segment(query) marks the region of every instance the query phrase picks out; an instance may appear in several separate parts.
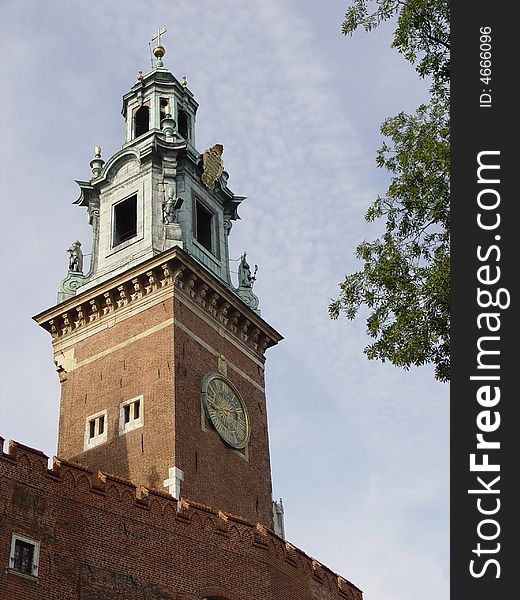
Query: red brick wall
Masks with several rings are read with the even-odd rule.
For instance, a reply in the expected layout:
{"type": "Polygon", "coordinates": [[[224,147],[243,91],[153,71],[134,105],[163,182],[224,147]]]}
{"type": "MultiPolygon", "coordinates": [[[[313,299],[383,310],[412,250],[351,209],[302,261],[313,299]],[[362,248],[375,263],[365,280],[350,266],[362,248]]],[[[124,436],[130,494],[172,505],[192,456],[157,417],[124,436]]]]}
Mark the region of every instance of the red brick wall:
{"type": "Polygon", "coordinates": [[[0,440],[0,598],[12,600],[202,600],[208,597],[229,600],[361,600],[362,594],[357,588],[282,540],[268,530],[237,517],[184,501],[178,513],[176,501],[164,494],[143,490],[142,498],[136,498],[135,487],[130,483],[96,475],[69,464],[55,465],[53,470],[47,470],[47,457],[37,451],[12,443],[8,454],[2,453],[0,440]],[[24,535],[41,543],[39,574],[37,583],[7,571],[12,533],[24,535]]]}

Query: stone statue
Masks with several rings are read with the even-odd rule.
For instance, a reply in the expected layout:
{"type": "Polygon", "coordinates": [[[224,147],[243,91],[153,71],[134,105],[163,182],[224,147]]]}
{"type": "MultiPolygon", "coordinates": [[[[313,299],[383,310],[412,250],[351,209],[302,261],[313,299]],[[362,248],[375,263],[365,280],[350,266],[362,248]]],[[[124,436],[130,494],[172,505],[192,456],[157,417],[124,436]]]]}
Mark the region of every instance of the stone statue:
{"type": "Polygon", "coordinates": [[[77,240],[73,242],[67,251],[69,254],[69,272],[83,273],[83,253],[81,249],[81,243],[77,240]]]}
{"type": "Polygon", "coordinates": [[[181,206],[184,201],[180,198],[174,199],[174,191],[173,187],[169,187],[167,193],[167,198],[163,206],[163,220],[165,224],[172,224],[176,223],[177,211],[181,206]]]}
{"type": "Polygon", "coordinates": [[[71,245],[67,251],[69,255],[68,266],[68,272],[65,278],[61,281],[58,293],[58,304],[76,295],[77,289],[89,280],[89,274],[85,275],[83,273],[83,254],[80,241],[76,240],[71,245]]]}
{"type": "Polygon", "coordinates": [[[255,269],[254,274],[251,273],[251,269],[246,259],[246,253],[244,252],[240,259],[238,270],[238,280],[239,286],[236,290],[237,295],[244,301],[244,303],[260,315],[260,311],[258,310],[259,300],[257,296],[252,291],[253,284],[256,279],[256,275],[258,268],[255,264],[255,269]]]}
{"type": "Polygon", "coordinates": [[[246,259],[246,254],[245,252],[241,257],[238,269],[238,277],[239,287],[247,287],[251,288],[255,279],[252,275],[250,267],[246,259]]]}

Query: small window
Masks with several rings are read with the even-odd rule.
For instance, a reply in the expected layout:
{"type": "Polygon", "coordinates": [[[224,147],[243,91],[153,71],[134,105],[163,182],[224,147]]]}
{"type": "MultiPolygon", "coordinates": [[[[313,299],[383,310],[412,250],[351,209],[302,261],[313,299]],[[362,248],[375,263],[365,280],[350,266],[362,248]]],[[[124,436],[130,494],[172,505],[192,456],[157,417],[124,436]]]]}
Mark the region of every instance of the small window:
{"type": "Polygon", "coordinates": [[[12,538],[9,571],[29,576],[38,577],[38,570],[40,543],[24,536],[17,534],[13,534],[12,538]]]}
{"type": "Polygon", "coordinates": [[[134,116],[134,131],[135,137],[138,137],[149,131],[149,106],[141,106],[136,112],[134,116]]]}
{"type": "Polygon", "coordinates": [[[113,245],[114,247],[136,236],[137,234],[137,195],[133,195],[133,196],[114,205],[114,211],[113,218],[114,222],[113,241],[113,245]]]}
{"type": "Polygon", "coordinates": [[[171,115],[169,107],[169,100],[166,98],[160,98],[160,121],[161,121],[169,114],[171,115]]]}
{"type": "Polygon", "coordinates": [[[196,238],[199,243],[210,252],[213,252],[213,214],[199,202],[196,202],[196,238]]]}
{"type": "Polygon", "coordinates": [[[87,418],[86,424],[84,445],[84,449],[90,449],[107,441],[107,411],[105,411],[92,415],[87,418]]]}
{"type": "Polygon", "coordinates": [[[142,396],[134,398],[125,402],[120,405],[120,412],[119,433],[120,435],[127,432],[143,426],[143,398],[142,396]]]}
{"type": "Polygon", "coordinates": [[[186,140],[188,140],[190,136],[189,133],[190,129],[189,124],[189,117],[187,112],[183,110],[178,110],[178,130],[180,135],[186,140]]]}

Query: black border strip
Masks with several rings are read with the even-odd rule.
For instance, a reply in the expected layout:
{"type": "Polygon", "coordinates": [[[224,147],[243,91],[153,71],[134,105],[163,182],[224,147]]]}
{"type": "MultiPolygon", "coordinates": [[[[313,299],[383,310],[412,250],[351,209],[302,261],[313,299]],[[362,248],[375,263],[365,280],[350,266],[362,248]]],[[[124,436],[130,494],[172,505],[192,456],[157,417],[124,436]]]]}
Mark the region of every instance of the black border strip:
{"type": "Polygon", "coordinates": [[[451,82],[452,114],[451,128],[452,174],[451,208],[452,218],[452,367],[451,394],[451,598],[455,600],[486,600],[515,596],[515,576],[520,569],[517,546],[519,498],[514,486],[520,478],[520,424],[519,413],[520,397],[514,377],[514,354],[519,331],[517,314],[518,302],[513,290],[513,276],[518,272],[517,221],[519,194],[513,187],[518,167],[514,164],[518,151],[513,150],[518,130],[518,104],[513,89],[518,77],[516,36],[513,31],[512,5],[480,1],[464,2],[452,2],[452,78],[451,82]],[[488,46],[485,28],[490,28],[491,75],[489,80],[481,69],[488,46]],[[479,162],[485,166],[478,172],[479,162]]]}

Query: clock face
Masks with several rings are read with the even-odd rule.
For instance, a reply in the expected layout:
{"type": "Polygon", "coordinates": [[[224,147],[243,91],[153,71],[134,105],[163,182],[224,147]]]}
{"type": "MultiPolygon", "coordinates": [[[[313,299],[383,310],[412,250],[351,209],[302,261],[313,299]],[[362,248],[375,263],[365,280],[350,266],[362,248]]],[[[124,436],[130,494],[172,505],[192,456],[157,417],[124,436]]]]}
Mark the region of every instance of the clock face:
{"type": "Polygon", "coordinates": [[[242,449],[248,444],[250,433],[250,422],[247,410],[238,392],[226,378],[216,373],[207,375],[203,384],[202,395],[203,404],[208,418],[218,433],[227,444],[236,449],[242,449]]]}

